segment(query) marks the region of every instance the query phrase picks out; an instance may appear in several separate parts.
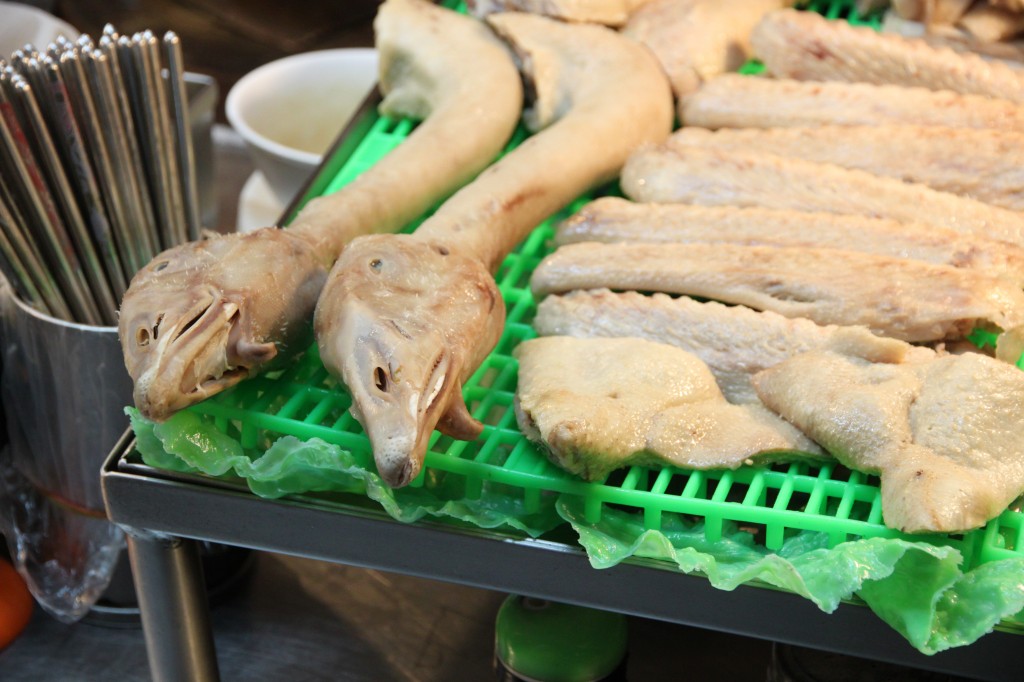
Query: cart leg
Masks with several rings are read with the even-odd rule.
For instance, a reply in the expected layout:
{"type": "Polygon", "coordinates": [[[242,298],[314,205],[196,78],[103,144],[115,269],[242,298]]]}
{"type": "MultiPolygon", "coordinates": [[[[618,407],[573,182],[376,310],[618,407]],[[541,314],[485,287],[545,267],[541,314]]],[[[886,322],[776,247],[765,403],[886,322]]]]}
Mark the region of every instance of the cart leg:
{"type": "Polygon", "coordinates": [[[198,548],[195,541],[178,537],[154,534],[125,528],[130,561],[140,610],[150,670],[154,682],[217,682],[219,675],[198,548]]]}

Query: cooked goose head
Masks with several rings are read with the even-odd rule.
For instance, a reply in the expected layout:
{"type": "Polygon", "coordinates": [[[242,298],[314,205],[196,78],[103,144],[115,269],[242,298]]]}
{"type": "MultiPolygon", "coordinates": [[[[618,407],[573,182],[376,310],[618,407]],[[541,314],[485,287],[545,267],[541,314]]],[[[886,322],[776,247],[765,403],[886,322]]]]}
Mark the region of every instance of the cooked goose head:
{"type": "Polygon", "coordinates": [[[419,473],[429,437],[435,428],[455,438],[470,439],[479,435],[483,426],[469,414],[462,397],[462,385],[501,335],[505,311],[495,281],[480,263],[449,251],[445,246],[408,235],[378,235],[356,238],[339,259],[316,312],[315,326],[323,363],[333,375],[340,377],[352,395],[352,413],[368,432],[379,473],[390,486],[406,485],[419,473]]]}
{"type": "Polygon", "coordinates": [[[119,333],[127,369],[134,382],[134,402],[144,416],[159,421],[256,373],[282,352],[303,349],[310,339],[308,322],[327,273],[307,243],[273,227],[251,233],[228,235],[186,244],[165,251],[136,274],[122,302],[119,317],[119,333]]]}

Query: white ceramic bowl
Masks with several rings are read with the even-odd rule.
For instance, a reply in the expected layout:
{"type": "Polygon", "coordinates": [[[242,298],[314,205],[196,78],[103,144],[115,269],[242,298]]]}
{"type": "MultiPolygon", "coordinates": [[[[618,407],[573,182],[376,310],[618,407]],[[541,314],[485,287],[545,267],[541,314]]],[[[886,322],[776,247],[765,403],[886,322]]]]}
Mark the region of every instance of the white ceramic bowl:
{"type": "Polygon", "coordinates": [[[255,166],[264,176],[276,199],[283,204],[290,202],[320,163],[323,154],[337,137],[377,81],[377,51],[366,47],[317,51],[295,55],[266,64],[245,75],[229,91],[225,105],[226,118],[245,141],[255,166]]]}
{"type": "Polygon", "coordinates": [[[30,43],[40,50],[45,50],[48,44],[61,35],[70,40],[75,40],[79,35],[79,31],[66,22],[57,18],[38,8],[18,3],[0,2],[0,58],[6,59],[14,51],[23,47],[26,43],[30,43]]]}

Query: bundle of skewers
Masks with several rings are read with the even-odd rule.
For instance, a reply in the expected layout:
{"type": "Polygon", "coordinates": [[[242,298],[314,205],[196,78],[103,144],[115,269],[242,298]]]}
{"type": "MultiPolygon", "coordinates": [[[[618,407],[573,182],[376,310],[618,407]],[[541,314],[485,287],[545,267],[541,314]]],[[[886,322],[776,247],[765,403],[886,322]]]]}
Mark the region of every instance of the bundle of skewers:
{"type": "Polygon", "coordinates": [[[18,296],[27,304],[56,318],[91,325],[115,325],[118,305],[134,273],[165,248],[199,237],[199,208],[180,39],[170,31],[161,40],[149,31],[122,36],[108,24],[97,42],[86,34],[73,41],[61,37],[42,49],[28,44],[0,63],[0,268],[18,296]]]}

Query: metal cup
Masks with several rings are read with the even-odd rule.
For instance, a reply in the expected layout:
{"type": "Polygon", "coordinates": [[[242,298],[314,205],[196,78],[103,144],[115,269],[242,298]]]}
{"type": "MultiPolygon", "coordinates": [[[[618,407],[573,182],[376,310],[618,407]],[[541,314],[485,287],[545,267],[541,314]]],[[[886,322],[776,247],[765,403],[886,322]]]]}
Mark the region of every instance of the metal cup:
{"type": "Polygon", "coordinates": [[[0,288],[0,337],[3,365],[0,387],[10,443],[5,455],[0,457],[0,522],[10,544],[12,556],[40,604],[59,619],[70,623],[82,617],[105,589],[123,543],[122,531],[106,520],[99,479],[102,462],[129,424],[123,410],[132,400],[132,384],[124,365],[116,328],[83,325],[56,319],[30,308],[15,297],[5,281],[0,288]]]}

